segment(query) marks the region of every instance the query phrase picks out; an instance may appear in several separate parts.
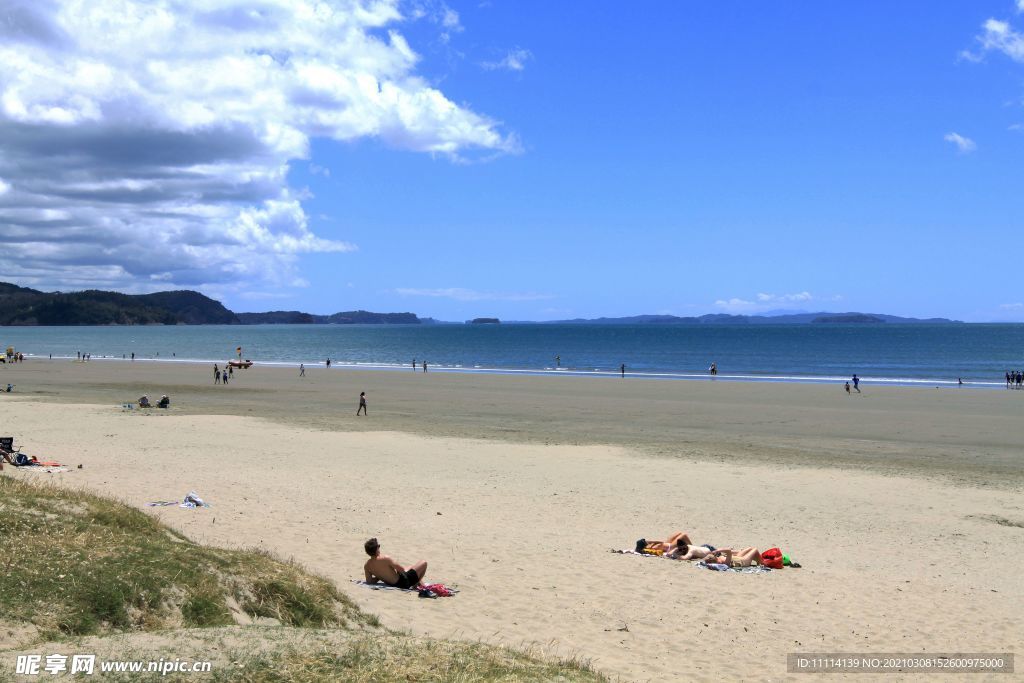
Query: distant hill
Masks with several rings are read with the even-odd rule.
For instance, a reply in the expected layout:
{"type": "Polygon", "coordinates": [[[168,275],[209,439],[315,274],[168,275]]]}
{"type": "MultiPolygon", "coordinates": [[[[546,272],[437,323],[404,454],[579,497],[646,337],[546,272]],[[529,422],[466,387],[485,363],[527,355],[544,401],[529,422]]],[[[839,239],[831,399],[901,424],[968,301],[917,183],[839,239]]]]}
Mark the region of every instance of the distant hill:
{"type": "Polygon", "coordinates": [[[612,325],[635,324],[717,324],[740,325],[773,324],[846,323],[900,323],[904,324],[925,323],[954,323],[959,321],[942,318],[921,319],[880,314],[816,312],[818,313],[791,313],[776,315],[748,315],[708,314],[690,317],[682,317],[670,315],[641,315],[615,318],[577,319],[553,321],[548,322],[555,324],[601,324],[612,325]]]}
{"type": "MultiPolygon", "coordinates": [[[[182,324],[194,325],[221,324],[451,324],[429,318],[420,318],[412,312],[380,313],[359,310],[323,315],[294,311],[273,311],[235,314],[217,301],[195,291],[184,290],[135,295],[96,290],[66,293],[44,292],[7,283],[0,283],[0,326],[109,325],[182,324]]],[[[591,324],[612,325],[645,324],[655,325],[700,324],[748,325],[771,324],[940,323],[960,322],[942,318],[919,319],[880,314],[819,312],[813,313],[780,311],[776,314],[748,315],[711,314],[689,317],[666,315],[640,315],[626,317],[548,321],[544,324],[591,324]]],[[[498,318],[478,318],[467,322],[474,324],[499,324],[498,318]]],[[[514,321],[506,324],[537,324],[529,321],[514,321]]]]}
{"type": "Polygon", "coordinates": [[[237,322],[234,314],[218,302],[193,291],[173,291],[142,295],[132,295],[96,290],[68,293],[57,292],[49,293],[0,282],[0,325],[9,326],[185,324],[220,324],[237,322]]]}
{"type": "Polygon", "coordinates": [[[41,326],[183,324],[193,325],[218,324],[416,324],[423,322],[413,313],[377,313],[361,310],[341,312],[330,315],[317,315],[296,311],[274,311],[262,313],[234,313],[215,300],[195,291],[185,290],[136,295],[97,290],[66,293],[60,292],[45,292],[8,283],[0,283],[0,326],[41,326]]]}
{"type": "Polygon", "coordinates": [[[856,314],[852,315],[821,316],[813,319],[811,324],[830,323],[884,323],[885,321],[877,316],[861,314],[856,314]]]}
{"type": "Polygon", "coordinates": [[[422,322],[414,313],[377,313],[361,310],[335,313],[331,315],[318,315],[294,311],[275,311],[263,313],[242,313],[236,314],[239,323],[244,324],[418,324],[422,322]]]}

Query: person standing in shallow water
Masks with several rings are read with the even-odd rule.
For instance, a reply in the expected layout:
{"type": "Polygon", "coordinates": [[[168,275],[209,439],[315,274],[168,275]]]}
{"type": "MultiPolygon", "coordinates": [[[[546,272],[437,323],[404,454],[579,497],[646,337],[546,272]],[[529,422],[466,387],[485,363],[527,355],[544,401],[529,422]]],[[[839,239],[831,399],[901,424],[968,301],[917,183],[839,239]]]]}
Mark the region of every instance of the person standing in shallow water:
{"type": "Polygon", "coordinates": [[[365,392],[361,392],[359,398],[359,406],[356,415],[359,416],[361,410],[364,416],[368,415],[367,410],[367,403],[366,396],[365,392]]]}
{"type": "Polygon", "coordinates": [[[620,369],[621,377],[624,378],[625,368],[626,367],[624,363],[620,365],[620,369]]]}
{"type": "Polygon", "coordinates": [[[428,370],[427,362],[425,361],[423,361],[422,365],[422,369],[423,373],[426,373],[428,370]]]}

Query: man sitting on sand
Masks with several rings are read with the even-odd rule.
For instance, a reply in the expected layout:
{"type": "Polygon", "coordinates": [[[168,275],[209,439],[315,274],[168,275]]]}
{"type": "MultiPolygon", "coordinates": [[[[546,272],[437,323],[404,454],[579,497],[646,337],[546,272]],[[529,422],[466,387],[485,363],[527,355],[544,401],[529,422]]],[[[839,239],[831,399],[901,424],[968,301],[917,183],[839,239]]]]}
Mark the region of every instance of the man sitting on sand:
{"type": "Polygon", "coordinates": [[[397,588],[408,589],[416,587],[423,579],[427,566],[427,561],[421,561],[405,569],[390,557],[380,554],[380,546],[376,538],[371,538],[365,542],[364,547],[365,551],[370,557],[364,565],[365,581],[370,584],[381,582],[397,588]]]}

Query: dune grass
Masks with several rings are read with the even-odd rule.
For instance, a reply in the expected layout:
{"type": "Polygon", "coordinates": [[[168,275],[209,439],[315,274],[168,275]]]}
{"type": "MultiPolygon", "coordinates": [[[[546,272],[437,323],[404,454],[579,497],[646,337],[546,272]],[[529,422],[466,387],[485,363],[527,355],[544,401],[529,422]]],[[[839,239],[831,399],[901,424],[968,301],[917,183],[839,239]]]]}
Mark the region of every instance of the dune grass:
{"type": "Polygon", "coordinates": [[[235,670],[220,670],[214,674],[212,680],[225,683],[273,683],[281,681],[373,683],[391,681],[450,681],[464,683],[484,681],[546,682],[550,681],[607,682],[606,678],[581,661],[547,659],[512,649],[476,643],[420,639],[394,634],[369,637],[361,635],[340,647],[289,649],[254,657],[235,670]]]}
{"type": "MultiPolygon", "coordinates": [[[[180,646],[167,650],[147,641],[155,634],[192,642],[196,661],[219,651],[222,656],[210,675],[173,675],[160,680],[240,681],[244,683],[355,681],[556,681],[605,682],[607,678],[582,661],[553,659],[520,650],[477,643],[420,638],[384,629],[375,616],[364,613],[329,580],[261,551],[240,551],[206,547],[195,543],[141,511],[99,496],[0,474],[0,624],[30,624],[37,645],[47,641],[90,642],[89,651],[115,649],[117,659],[153,660],[181,656],[180,646]],[[197,632],[223,639],[225,632],[247,645],[225,659],[223,647],[204,648],[197,632]],[[240,626],[254,622],[279,628],[240,626]]],[[[126,674],[109,674],[104,680],[135,680],[126,674]]]]}
{"type": "Polygon", "coordinates": [[[141,511],[95,495],[0,476],[0,619],[33,623],[44,638],[160,628],[220,626],[255,617],[271,618],[287,626],[337,627],[376,625],[375,619],[363,613],[329,581],[262,552],[215,549],[195,544],[141,511]]]}

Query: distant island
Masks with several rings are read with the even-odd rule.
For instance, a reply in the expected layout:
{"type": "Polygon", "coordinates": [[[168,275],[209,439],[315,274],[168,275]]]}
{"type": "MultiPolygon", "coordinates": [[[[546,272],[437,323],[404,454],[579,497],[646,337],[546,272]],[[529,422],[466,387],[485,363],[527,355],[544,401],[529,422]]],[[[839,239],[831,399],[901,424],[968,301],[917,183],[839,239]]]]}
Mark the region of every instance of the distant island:
{"type": "MultiPolygon", "coordinates": [[[[412,312],[378,313],[362,310],[347,311],[326,315],[313,314],[297,311],[279,311],[234,313],[218,301],[191,290],[170,291],[136,295],[97,290],[74,292],[44,292],[7,283],[0,283],[0,326],[146,325],[267,324],[397,324],[412,325],[455,324],[419,317],[412,312]]],[[[748,325],[767,324],[794,324],[949,323],[960,322],[943,318],[922,319],[879,314],[818,312],[751,315],[710,314],[692,317],[665,315],[641,315],[624,317],[549,321],[513,321],[505,324],[671,325],[692,324],[748,325]]],[[[498,318],[482,317],[470,320],[465,324],[502,324],[498,318]]]]}
{"type": "Polygon", "coordinates": [[[335,313],[331,315],[318,315],[293,311],[276,311],[261,313],[235,313],[239,324],[419,324],[424,322],[412,313],[377,313],[361,310],[335,313]]]}
{"type": "Polygon", "coordinates": [[[691,317],[682,317],[670,315],[643,315],[612,318],[578,319],[551,321],[547,324],[599,324],[603,325],[646,324],[657,325],[702,324],[748,325],[765,324],[860,323],[900,323],[904,324],[925,323],[939,324],[961,322],[944,318],[929,318],[925,319],[879,314],[868,314],[856,312],[842,313],[818,312],[814,313],[794,313],[754,315],[710,314],[691,317]]]}
{"type": "Polygon", "coordinates": [[[862,314],[848,314],[844,315],[821,316],[813,319],[811,324],[824,323],[883,323],[886,321],[877,316],[862,314]]]}

